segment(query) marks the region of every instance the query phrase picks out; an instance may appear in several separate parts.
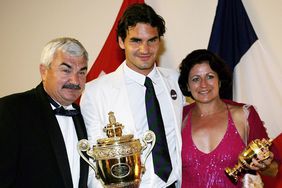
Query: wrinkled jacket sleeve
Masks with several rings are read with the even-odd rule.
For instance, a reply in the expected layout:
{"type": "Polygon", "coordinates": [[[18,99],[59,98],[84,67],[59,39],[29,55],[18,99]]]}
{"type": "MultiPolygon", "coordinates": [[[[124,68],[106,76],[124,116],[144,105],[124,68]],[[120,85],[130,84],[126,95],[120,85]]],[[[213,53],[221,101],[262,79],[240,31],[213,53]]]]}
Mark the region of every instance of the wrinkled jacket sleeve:
{"type": "Polygon", "coordinates": [[[253,106],[249,106],[249,114],[248,118],[249,128],[249,132],[248,143],[253,140],[256,139],[269,138],[265,127],[264,124],[264,122],[260,119],[259,115],[253,106]]]}

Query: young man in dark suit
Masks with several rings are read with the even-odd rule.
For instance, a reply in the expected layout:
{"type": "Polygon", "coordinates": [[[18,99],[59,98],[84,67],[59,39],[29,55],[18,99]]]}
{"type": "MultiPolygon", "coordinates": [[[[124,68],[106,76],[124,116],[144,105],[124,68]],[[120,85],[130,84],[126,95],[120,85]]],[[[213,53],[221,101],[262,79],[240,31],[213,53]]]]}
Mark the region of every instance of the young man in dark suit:
{"type": "Polygon", "coordinates": [[[88,179],[88,165],[80,157],[75,146],[79,140],[87,137],[85,126],[78,106],[72,103],[77,100],[84,88],[86,79],[88,56],[87,52],[80,42],[72,38],[58,38],[47,43],[43,50],[41,58],[40,71],[42,82],[35,88],[28,91],[7,96],[0,99],[0,148],[1,152],[0,159],[0,188],[7,188],[86,188],[88,179]]]}

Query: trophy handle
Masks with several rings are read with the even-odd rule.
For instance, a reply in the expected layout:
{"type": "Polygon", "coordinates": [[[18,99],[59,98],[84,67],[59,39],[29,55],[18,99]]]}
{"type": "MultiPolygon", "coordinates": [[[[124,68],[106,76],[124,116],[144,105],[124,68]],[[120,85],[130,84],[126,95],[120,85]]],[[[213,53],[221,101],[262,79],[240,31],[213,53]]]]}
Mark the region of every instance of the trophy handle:
{"type": "Polygon", "coordinates": [[[90,145],[88,141],[89,140],[83,139],[79,141],[77,145],[77,147],[79,154],[91,167],[94,171],[97,179],[101,178],[100,177],[97,172],[97,170],[94,164],[87,159],[89,158],[85,157],[85,155],[81,152],[86,152],[89,156],[90,145]]]}
{"type": "Polygon", "coordinates": [[[151,145],[148,151],[145,155],[144,159],[144,163],[143,163],[145,166],[146,161],[154,146],[155,145],[156,137],[154,132],[150,130],[146,131],[142,139],[142,140],[144,144],[142,147],[142,153],[147,147],[149,142],[150,144],[151,142],[151,145]]]}

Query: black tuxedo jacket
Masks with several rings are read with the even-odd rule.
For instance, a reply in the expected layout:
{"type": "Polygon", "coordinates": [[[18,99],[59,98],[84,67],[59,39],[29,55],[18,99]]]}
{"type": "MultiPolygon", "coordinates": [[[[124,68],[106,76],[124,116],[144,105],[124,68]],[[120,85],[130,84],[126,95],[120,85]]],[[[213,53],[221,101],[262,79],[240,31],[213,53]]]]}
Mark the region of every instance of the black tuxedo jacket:
{"type": "MultiPolygon", "coordinates": [[[[73,186],[70,169],[64,141],[59,125],[50,105],[46,93],[41,82],[36,88],[29,91],[4,97],[0,99],[0,188],[72,188],[73,186]]],[[[77,134],[79,140],[87,137],[85,126],[81,114],[73,117],[77,134]]],[[[79,188],[87,188],[88,164],[80,158],[80,175],[79,188]]]]}

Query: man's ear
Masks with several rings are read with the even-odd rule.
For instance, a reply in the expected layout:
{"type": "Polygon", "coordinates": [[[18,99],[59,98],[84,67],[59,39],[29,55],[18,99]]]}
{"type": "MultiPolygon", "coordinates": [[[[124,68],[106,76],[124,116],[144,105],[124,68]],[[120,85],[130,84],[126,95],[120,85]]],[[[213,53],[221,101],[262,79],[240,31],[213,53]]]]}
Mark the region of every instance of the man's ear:
{"type": "Polygon", "coordinates": [[[40,71],[41,79],[44,81],[46,77],[47,73],[47,69],[46,65],[40,64],[40,68],[39,66],[40,71]]]}
{"type": "Polygon", "coordinates": [[[124,42],[120,36],[118,38],[118,42],[121,49],[125,49],[125,47],[124,42]]]}

